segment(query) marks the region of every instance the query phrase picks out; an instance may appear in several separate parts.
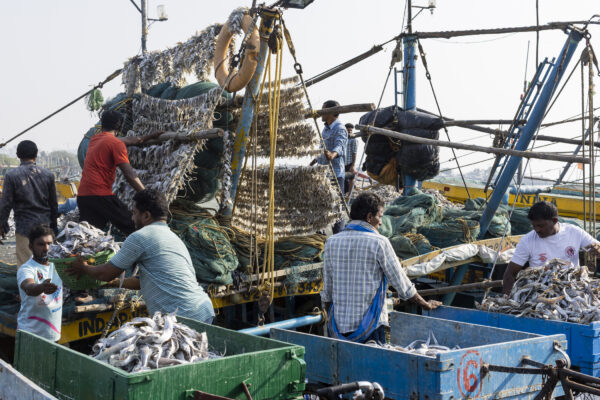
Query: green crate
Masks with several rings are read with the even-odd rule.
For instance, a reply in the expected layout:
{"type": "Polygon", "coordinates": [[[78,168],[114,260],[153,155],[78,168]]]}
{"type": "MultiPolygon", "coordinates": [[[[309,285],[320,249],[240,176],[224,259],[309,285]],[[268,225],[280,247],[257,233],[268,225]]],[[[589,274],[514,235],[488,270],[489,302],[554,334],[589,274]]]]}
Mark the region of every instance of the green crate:
{"type": "MultiPolygon", "coordinates": [[[[50,262],[54,263],[57,272],[62,280],[64,286],[74,290],[95,289],[106,283],[94,279],[88,275],[81,275],[80,279],[74,276],[68,275],[65,270],[69,267],[71,262],[76,260],[78,257],[68,257],[70,258],[54,259],[49,259],[50,262]]],[[[98,265],[107,263],[115,254],[113,250],[104,250],[104,251],[97,253],[93,256],[85,257],[87,262],[92,265],[98,265]]]]}
{"type": "Polygon", "coordinates": [[[224,358],[204,361],[197,363],[166,367],[154,370],[135,373],[129,373],[30,333],[22,331],[17,332],[15,350],[15,368],[41,387],[60,399],[147,400],[153,399],[170,400],[193,399],[195,390],[235,399],[247,399],[243,391],[242,381],[246,384],[253,399],[301,399],[305,384],[304,348],[274,340],[245,334],[183,318],[177,319],[200,332],[206,331],[210,348],[226,354],[224,358]]]}

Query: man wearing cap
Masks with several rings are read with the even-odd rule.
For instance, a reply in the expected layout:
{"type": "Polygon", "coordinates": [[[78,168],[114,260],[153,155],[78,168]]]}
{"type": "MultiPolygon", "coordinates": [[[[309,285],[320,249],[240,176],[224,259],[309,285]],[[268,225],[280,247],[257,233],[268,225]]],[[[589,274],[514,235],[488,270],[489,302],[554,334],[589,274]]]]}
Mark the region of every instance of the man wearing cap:
{"type": "Polygon", "coordinates": [[[354,183],[354,178],[357,172],[355,166],[357,155],[357,150],[358,146],[357,139],[353,137],[351,137],[354,126],[352,123],[344,124],[348,134],[348,142],[346,150],[345,167],[345,173],[344,193],[347,194],[351,191],[354,183]]]}
{"type": "Polygon", "coordinates": [[[9,171],[5,174],[0,207],[0,232],[0,236],[5,234],[4,230],[11,211],[13,209],[16,228],[16,252],[17,262],[19,266],[27,262],[32,255],[29,245],[28,237],[32,228],[40,224],[49,225],[55,232],[57,225],[58,208],[54,174],[48,170],[36,165],[38,150],[37,146],[33,141],[25,140],[19,143],[17,147],[17,156],[20,160],[20,166],[9,171]]]}
{"type": "MultiPolygon", "coordinates": [[[[338,118],[340,113],[326,113],[321,115],[325,126],[322,132],[322,136],[325,143],[325,148],[322,154],[311,162],[311,165],[318,163],[322,165],[326,165],[331,162],[337,182],[343,194],[344,193],[345,163],[345,156],[348,138],[348,134],[345,127],[338,118]]],[[[336,100],[328,100],[323,104],[322,109],[341,106],[336,100]]],[[[334,224],[333,229],[334,234],[340,232],[345,224],[343,219],[334,224]]]]}

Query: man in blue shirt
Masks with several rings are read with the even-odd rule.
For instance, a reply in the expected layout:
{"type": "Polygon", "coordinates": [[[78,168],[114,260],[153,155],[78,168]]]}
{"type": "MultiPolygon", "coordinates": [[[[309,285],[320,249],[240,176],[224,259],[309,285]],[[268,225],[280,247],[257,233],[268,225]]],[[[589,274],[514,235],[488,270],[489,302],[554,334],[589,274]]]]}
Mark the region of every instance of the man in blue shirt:
{"type": "Polygon", "coordinates": [[[139,277],[126,278],[122,287],[141,291],[149,313],[153,315],[156,311],[171,313],[177,311],[177,315],[203,322],[210,323],[215,315],[211,301],[197,281],[195,271],[187,248],[178,236],[170,230],[167,224],[168,205],[164,194],[152,189],[145,189],[135,194],[132,220],[138,230],[127,237],[120,250],[108,263],[96,266],[88,265],[81,257],[71,265],[67,272],[73,275],[87,274],[98,280],[108,282],[116,278],[124,271],[132,271],[137,263],[140,268],[139,277]]]}
{"type": "MultiPolygon", "coordinates": [[[[311,165],[318,163],[322,165],[326,165],[331,162],[335,175],[335,177],[342,193],[344,193],[345,163],[346,151],[348,136],[346,129],[339,119],[339,113],[333,114],[322,114],[322,121],[325,125],[322,134],[325,145],[324,153],[311,162],[311,165]]],[[[341,106],[338,102],[333,100],[328,100],[323,104],[322,109],[341,106]]],[[[344,221],[340,220],[333,226],[333,234],[337,233],[343,229],[344,221]]]]}

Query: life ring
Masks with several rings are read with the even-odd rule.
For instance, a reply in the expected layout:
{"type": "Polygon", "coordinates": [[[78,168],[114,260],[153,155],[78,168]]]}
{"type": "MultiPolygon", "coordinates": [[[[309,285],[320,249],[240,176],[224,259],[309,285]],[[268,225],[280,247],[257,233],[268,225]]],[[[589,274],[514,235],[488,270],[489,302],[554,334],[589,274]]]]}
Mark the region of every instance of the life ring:
{"type": "MultiPolygon", "coordinates": [[[[225,88],[229,92],[235,92],[245,87],[250,81],[253,76],[257,66],[260,42],[258,29],[254,26],[251,34],[246,43],[246,50],[240,66],[237,72],[233,73],[228,83],[224,86],[229,76],[228,57],[228,52],[234,33],[230,30],[228,22],[222,28],[216,40],[213,63],[215,72],[215,76],[220,86],[225,88]]],[[[242,19],[242,28],[243,32],[247,32],[253,22],[253,18],[246,14],[242,19]]]]}

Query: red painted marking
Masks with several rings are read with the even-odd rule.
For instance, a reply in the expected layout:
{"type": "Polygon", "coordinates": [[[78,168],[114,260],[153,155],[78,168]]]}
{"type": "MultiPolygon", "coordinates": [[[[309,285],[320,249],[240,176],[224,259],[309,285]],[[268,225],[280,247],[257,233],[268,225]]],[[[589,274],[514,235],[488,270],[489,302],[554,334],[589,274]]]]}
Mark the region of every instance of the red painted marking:
{"type": "Polygon", "coordinates": [[[47,325],[53,330],[57,333],[60,334],[60,331],[49,321],[45,319],[35,316],[31,316],[27,318],[30,319],[36,320],[43,323],[47,325]]]}
{"type": "Polygon", "coordinates": [[[479,353],[475,350],[468,350],[463,356],[457,370],[457,384],[460,392],[463,398],[469,398],[473,399],[479,397],[481,390],[481,382],[478,375],[481,363],[481,358],[479,353]],[[474,393],[476,389],[478,392],[474,393]]]}

